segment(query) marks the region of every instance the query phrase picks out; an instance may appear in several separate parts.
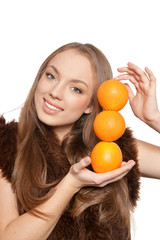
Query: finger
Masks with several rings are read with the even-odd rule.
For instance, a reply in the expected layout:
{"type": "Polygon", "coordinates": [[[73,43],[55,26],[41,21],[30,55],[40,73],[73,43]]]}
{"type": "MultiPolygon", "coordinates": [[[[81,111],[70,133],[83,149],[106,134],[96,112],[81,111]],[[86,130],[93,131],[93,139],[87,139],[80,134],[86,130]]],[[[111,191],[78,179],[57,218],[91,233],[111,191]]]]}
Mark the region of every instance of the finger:
{"type": "Polygon", "coordinates": [[[122,68],[117,68],[117,71],[123,73],[121,72],[125,72],[133,74],[135,72],[127,67],[120,67],[122,68]]]}
{"type": "Polygon", "coordinates": [[[135,87],[138,92],[140,91],[140,89],[139,84],[140,80],[136,81],[138,80],[132,75],[126,74],[124,74],[120,76],[117,78],[117,77],[114,79],[121,80],[129,80],[135,87]]]}
{"type": "MultiPolygon", "coordinates": [[[[101,187],[102,187],[110,183],[117,181],[121,179],[127,174],[128,174],[128,172],[132,169],[135,164],[135,162],[133,161],[131,162],[128,163],[128,162],[125,164],[126,166],[123,170],[122,172],[122,168],[120,172],[113,177],[109,179],[106,179],[108,180],[103,182],[98,186],[101,187]]],[[[109,172],[112,173],[113,173],[113,171],[109,172]]]]}
{"type": "Polygon", "coordinates": [[[123,74],[121,75],[118,76],[114,78],[116,79],[119,80],[130,80],[133,84],[137,81],[136,80],[132,75],[128,74],[123,74]]]}
{"type": "Polygon", "coordinates": [[[152,71],[147,67],[145,67],[145,70],[149,77],[151,83],[156,83],[156,79],[152,71]]]}
{"type": "MultiPolygon", "coordinates": [[[[117,71],[121,73],[125,72],[130,75],[133,75],[136,79],[137,81],[141,81],[140,80],[139,76],[135,73],[136,72],[132,70],[127,67],[121,67],[123,68],[118,68],[117,71]]],[[[115,78],[117,78],[117,79],[121,78],[122,75],[119,76],[115,78]]]]}
{"type": "Polygon", "coordinates": [[[99,176],[103,175],[102,176],[102,180],[104,180],[104,182],[106,178],[106,181],[110,181],[111,180],[126,172],[127,171],[128,171],[135,165],[135,161],[131,160],[128,161],[128,162],[119,168],[109,172],[101,174],[100,172],[99,176]]]}
{"type": "Polygon", "coordinates": [[[126,175],[127,175],[130,170],[128,170],[123,173],[119,175],[115,178],[112,179],[101,184],[100,187],[102,187],[113,182],[115,182],[121,179],[126,175]]]}
{"type": "Polygon", "coordinates": [[[133,70],[140,78],[141,81],[145,83],[149,81],[147,74],[140,68],[136,65],[130,62],[128,64],[129,69],[133,70]]]}
{"type": "Polygon", "coordinates": [[[88,156],[84,158],[79,162],[79,167],[82,169],[88,166],[91,162],[91,158],[88,156]]]}
{"type": "Polygon", "coordinates": [[[88,156],[84,158],[79,162],[73,165],[75,173],[76,172],[78,172],[90,165],[91,161],[90,156],[89,158],[88,156]]]}
{"type": "Polygon", "coordinates": [[[124,160],[121,165],[122,166],[126,164],[126,162],[124,160]]]}
{"type": "Polygon", "coordinates": [[[119,175],[115,178],[114,178],[109,181],[108,180],[108,184],[119,180],[123,178],[124,176],[128,174],[128,172],[132,169],[128,169],[128,170],[119,175]]]}
{"type": "Polygon", "coordinates": [[[131,101],[133,100],[135,96],[131,88],[128,83],[123,84],[127,87],[128,93],[129,102],[133,102],[131,101]]]}
{"type": "Polygon", "coordinates": [[[111,173],[111,179],[113,179],[121,175],[121,174],[125,174],[123,173],[130,171],[131,168],[135,165],[135,161],[131,160],[130,159],[127,163],[126,161],[126,165],[125,163],[121,168],[114,170],[110,172],[107,173],[111,173]]]}

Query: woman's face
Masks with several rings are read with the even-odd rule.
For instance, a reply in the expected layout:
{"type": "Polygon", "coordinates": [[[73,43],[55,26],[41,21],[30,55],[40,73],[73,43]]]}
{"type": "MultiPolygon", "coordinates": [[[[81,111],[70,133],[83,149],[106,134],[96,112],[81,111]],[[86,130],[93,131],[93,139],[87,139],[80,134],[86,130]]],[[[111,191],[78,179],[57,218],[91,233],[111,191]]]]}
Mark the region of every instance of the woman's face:
{"type": "Polygon", "coordinates": [[[70,49],[56,55],[49,63],[40,79],[35,92],[35,103],[37,114],[40,120],[44,123],[50,126],[54,126],[56,132],[61,140],[65,134],[69,132],[75,121],[78,120],[83,113],[89,113],[92,111],[91,100],[94,89],[95,84],[94,77],[94,72],[92,68],[91,64],[87,57],[83,56],[77,51],[73,49],[70,49]]]}

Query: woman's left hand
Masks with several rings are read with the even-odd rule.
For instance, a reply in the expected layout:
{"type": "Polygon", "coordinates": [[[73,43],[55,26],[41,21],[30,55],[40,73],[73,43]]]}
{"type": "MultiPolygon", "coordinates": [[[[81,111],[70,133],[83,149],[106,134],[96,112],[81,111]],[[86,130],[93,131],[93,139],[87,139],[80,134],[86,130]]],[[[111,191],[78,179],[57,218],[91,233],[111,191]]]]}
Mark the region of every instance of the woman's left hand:
{"type": "Polygon", "coordinates": [[[123,74],[115,78],[118,80],[128,80],[134,85],[136,89],[136,93],[135,96],[129,85],[126,82],[125,84],[128,90],[129,94],[129,99],[130,105],[135,115],[140,119],[153,128],[159,132],[160,132],[160,124],[158,124],[158,122],[160,118],[160,113],[158,109],[158,107],[156,95],[156,79],[154,75],[150,69],[146,67],[144,71],[134,64],[129,62],[127,67],[118,68],[118,71],[123,74]]]}

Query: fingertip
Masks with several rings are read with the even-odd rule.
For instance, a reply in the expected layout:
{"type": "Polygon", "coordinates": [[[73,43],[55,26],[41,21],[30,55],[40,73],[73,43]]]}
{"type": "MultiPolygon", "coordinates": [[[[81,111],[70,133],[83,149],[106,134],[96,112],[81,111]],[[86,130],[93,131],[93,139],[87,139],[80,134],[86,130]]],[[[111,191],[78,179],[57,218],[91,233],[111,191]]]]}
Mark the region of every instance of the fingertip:
{"type": "Polygon", "coordinates": [[[145,68],[144,68],[147,73],[152,71],[146,66],[145,68]]]}
{"type": "Polygon", "coordinates": [[[129,84],[128,83],[124,83],[124,84],[126,87],[128,91],[128,97],[130,104],[134,98],[134,94],[129,84]]]}
{"type": "Polygon", "coordinates": [[[137,66],[131,62],[127,62],[129,63],[127,64],[129,68],[133,69],[137,66]]]}
{"type": "Polygon", "coordinates": [[[127,162],[123,161],[121,165],[123,166],[127,164],[127,165],[132,166],[132,167],[136,164],[134,160],[130,160],[127,162]]]}
{"type": "Polygon", "coordinates": [[[127,83],[122,83],[127,87],[130,85],[127,83]]]}
{"type": "Polygon", "coordinates": [[[153,71],[149,69],[151,68],[145,67],[145,70],[148,75],[150,79],[151,83],[155,83],[156,82],[156,78],[153,72],[151,72],[153,71]]]}
{"type": "Polygon", "coordinates": [[[153,72],[149,69],[151,68],[148,68],[146,65],[145,70],[147,73],[151,73],[153,72]]]}
{"type": "Polygon", "coordinates": [[[85,168],[90,165],[91,161],[90,157],[86,156],[88,157],[85,157],[82,159],[76,164],[74,165],[77,165],[78,169],[80,170],[85,168]]]}
{"type": "Polygon", "coordinates": [[[133,160],[130,160],[127,162],[133,166],[137,163],[133,160]]]}
{"type": "Polygon", "coordinates": [[[91,162],[91,158],[88,156],[84,158],[86,164],[90,164],[91,162]]]}
{"type": "Polygon", "coordinates": [[[126,165],[126,162],[124,160],[121,165],[122,166],[126,165]]]}

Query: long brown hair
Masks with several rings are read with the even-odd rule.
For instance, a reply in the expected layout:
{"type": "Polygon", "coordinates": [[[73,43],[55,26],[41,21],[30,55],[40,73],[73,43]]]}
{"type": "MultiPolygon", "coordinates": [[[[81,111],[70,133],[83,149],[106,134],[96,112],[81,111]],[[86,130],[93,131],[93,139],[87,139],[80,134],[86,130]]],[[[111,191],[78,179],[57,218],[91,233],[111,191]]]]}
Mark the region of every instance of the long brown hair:
{"type": "MultiPolygon", "coordinates": [[[[41,76],[51,59],[59,53],[70,49],[74,49],[85,56],[89,59],[93,67],[97,82],[97,84],[92,98],[93,110],[90,114],[83,114],[75,123],[71,131],[62,143],[63,148],[68,160],[71,165],[79,161],[83,157],[90,154],[92,149],[98,140],[95,135],[93,129],[93,122],[97,114],[102,110],[97,100],[96,93],[98,86],[104,81],[112,78],[112,71],[108,61],[102,52],[91,44],[71,43],[59,48],[48,57],[41,66],[22,110],[21,113],[18,126],[18,148],[16,160],[12,178],[14,187],[17,195],[18,200],[25,211],[31,210],[39,204],[43,202],[50,197],[53,192],[47,190],[52,188],[58,183],[59,179],[55,182],[49,184],[46,182],[47,170],[47,161],[38,143],[36,129],[38,128],[42,135],[46,138],[46,132],[45,125],[41,123],[37,116],[36,109],[35,111],[34,97],[35,91],[39,80],[41,76]],[[75,149],[74,144],[77,141],[81,141],[81,146],[79,149],[75,149]]],[[[109,223],[113,218],[117,218],[120,211],[122,218],[123,219],[119,220],[120,228],[125,228],[130,234],[130,203],[128,199],[128,187],[123,179],[108,186],[107,190],[102,188],[95,188],[89,187],[81,189],[76,196],[72,211],[73,218],[82,213],[87,208],[96,204],[99,204],[99,221],[102,222],[109,223]],[[108,197],[111,200],[107,212],[103,209],[103,204],[108,197]]]]}

